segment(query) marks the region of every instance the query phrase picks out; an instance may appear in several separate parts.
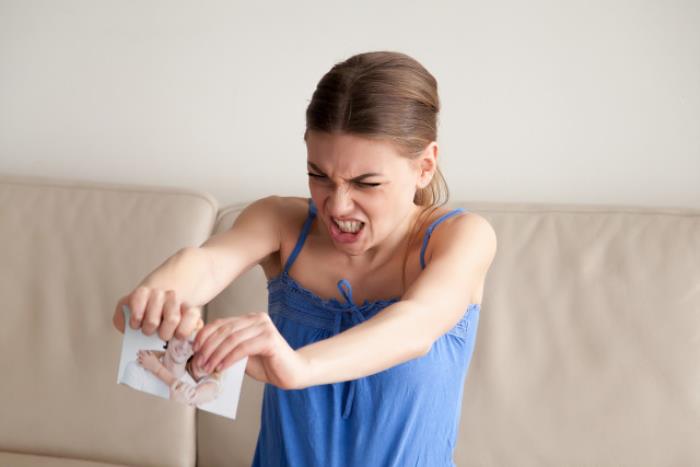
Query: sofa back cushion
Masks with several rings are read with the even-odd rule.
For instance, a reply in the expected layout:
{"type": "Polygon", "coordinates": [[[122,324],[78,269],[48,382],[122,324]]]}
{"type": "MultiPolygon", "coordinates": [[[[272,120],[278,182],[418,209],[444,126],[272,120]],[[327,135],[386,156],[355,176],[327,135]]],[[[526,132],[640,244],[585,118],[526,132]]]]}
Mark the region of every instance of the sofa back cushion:
{"type": "Polygon", "coordinates": [[[157,466],[193,466],[195,462],[195,409],[117,384],[122,335],[113,328],[112,317],[118,298],[132,290],[145,276],[181,247],[201,244],[210,234],[218,207],[211,196],[179,189],[142,187],[5,175],[0,176],[0,293],[2,304],[0,369],[3,376],[0,391],[0,465],[23,465],[21,453],[28,453],[26,464],[39,465],[36,455],[46,460],[46,465],[82,465],[78,459],[104,463],[157,466]]]}

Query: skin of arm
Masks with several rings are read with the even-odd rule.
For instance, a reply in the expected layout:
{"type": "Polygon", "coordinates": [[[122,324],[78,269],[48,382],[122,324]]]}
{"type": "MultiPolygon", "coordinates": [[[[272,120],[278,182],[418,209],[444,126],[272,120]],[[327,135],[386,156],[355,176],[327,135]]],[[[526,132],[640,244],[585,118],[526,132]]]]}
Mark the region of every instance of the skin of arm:
{"type": "Polygon", "coordinates": [[[345,381],[371,375],[414,358],[426,355],[432,347],[433,342],[453,327],[463,315],[474,291],[483,286],[486,275],[495,255],[497,246],[495,232],[484,218],[474,213],[468,213],[454,218],[441,229],[436,229],[431,238],[433,250],[425,268],[399,301],[390,305],[371,318],[335,336],[301,347],[297,351],[308,363],[308,371],[301,376],[296,388],[345,381]]]}
{"type": "MultiPolygon", "coordinates": [[[[279,196],[269,196],[255,201],[245,208],[236,218],[230,229],[213,235],[200,246],[189,246],[182,248],[168,258],[140,282],[139,286],[155,289],[174,290],[179,300],[198,310],[201,316],[202,307],[216,296],[237,277],[258,263],[272,252],[279,250],[280,241],[279,226],[280,200],[279,196]]],[[[120,309],[114,319],[117,328],[122,329],[120,325],[122,318],[120,309]]]]}

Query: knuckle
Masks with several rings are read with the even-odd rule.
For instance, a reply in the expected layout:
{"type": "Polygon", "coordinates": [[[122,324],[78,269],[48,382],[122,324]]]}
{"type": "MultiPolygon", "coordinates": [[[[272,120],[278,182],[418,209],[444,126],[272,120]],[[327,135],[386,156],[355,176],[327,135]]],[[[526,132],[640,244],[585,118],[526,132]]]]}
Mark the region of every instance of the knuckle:
{"type": "Polygon", "coordinates": [[[189,308],[185,311],[184,315],[189,318],[194,318],[199,317],[200,313],[199,312],[196,308],[189,308]]]}
{"type": "Polygon", "coordinates": [[[149,328],[149,329],[158,327],[159,321],[150,317],[147,317],[147,318],[143,320],[142,326],[145,328],[149,328]]]}
{"type": "Polygon", "coordinates": [[[258,316],[263,322],[270,323],[272,322],[270,317],[268,313],[264,312],[257,312],[258,316]]]}
{"type": "Polygon", "coordinates": [[[179,317],[176,314],[172,313],[166,313],[163,318],[163,322],[167,324],[168,325],[177,325],[180,321],[179,317]]]}
{"type": "Polygon", "coordinates": [[[224,326],[221,326],[215,331],[214,336],[216,338],[220,338],[225,335],[230,334],[224,326]]]}

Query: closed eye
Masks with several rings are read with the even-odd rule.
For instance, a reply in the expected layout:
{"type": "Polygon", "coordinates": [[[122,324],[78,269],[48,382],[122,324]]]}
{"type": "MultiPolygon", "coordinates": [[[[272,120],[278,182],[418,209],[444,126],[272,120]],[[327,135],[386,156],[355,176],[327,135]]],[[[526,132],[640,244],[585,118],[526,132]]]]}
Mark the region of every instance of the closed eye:
{"type": "MultiPolygon", "coordinates": [[[[381,183],[373,183],[357,182],[353,182],[356,184],[363,187],[376,187],[381,185],[381,183]]],[[[308,175],[319,179],[324,179],[328,178],[324,175],[322,175],[311,173],[309,172],[308,175]]]]}

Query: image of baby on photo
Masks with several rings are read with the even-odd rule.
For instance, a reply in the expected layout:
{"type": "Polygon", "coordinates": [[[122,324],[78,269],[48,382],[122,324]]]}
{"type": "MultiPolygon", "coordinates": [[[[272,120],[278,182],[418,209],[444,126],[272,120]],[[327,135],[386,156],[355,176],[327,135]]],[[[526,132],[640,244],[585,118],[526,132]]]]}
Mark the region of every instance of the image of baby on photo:
{"type": "MultiPolygon", "coordinates": [[[[225,370],[208,373],[195,364],[193,345],[198,330],[194,332],[186,339],[180,339],[173,336],[168,342],[161,340],[157,333],[147,337],[140,329],[135,330],[126,325],[124,335],[117,382],[141,391],[233,419],[235,418],[241,387],[247,361],[247,356],[225,370]]],[[[130,309],[125,305],[123,309],[125,317],[125,323],[129,323],[130,309]]]]}

